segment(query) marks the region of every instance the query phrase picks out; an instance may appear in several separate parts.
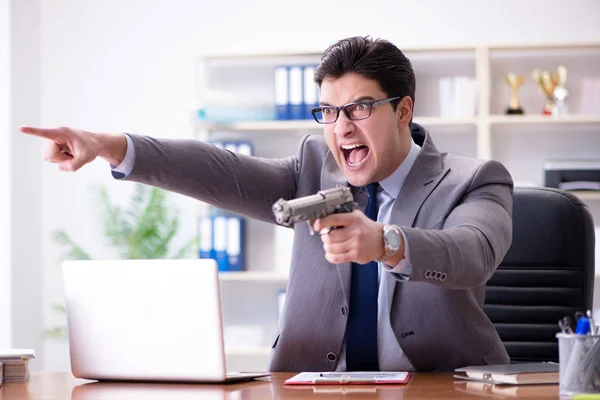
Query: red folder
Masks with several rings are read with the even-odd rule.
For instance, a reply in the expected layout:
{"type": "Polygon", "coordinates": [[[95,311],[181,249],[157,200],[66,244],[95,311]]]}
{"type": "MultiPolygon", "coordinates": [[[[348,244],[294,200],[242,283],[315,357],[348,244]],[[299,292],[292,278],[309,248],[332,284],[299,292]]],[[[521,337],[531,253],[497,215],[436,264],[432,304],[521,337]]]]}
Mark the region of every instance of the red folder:
{"type": "Polygon", "coordinates": [[[324,372],[320,373],[310,372],[306,372],[300,373],[286,380],[283,384],[290,385],[318,385],[323,384],[334,385],[357,384],[404,384],[408,383],[411,377],[411,373],[407,372],[389,372],[324,372]]]}

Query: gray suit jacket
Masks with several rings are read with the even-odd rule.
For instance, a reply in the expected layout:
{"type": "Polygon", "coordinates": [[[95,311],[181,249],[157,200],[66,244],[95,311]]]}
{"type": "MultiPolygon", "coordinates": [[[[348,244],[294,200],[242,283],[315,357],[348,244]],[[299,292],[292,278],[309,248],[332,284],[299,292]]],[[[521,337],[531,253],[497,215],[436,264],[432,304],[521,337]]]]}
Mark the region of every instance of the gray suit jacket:
{"type": "MultiPolygon", "coordinates": [[[[486,283],[507,252],[512,238],[512,197],[513,183],[510,175],[500,163],[453,156],[438,152],[426,130],[413,123],[413,138],[422,149],[401,190],[391,214],[391,222],[403,228],[409,244],[412,275],[409,281],[397,281],[390,316],[398,342],[413,366],[420,371],[445,371],[468,365],[509,363],[509,358],[494,327],[482,310],[486,283]]],[[[304,136],[296,156],[282,159],[265,159],[234,154],[205,143],[191,140],[162,140],[132,135],[136,153],[135,166],[128,179],[174,191],[252,218],[274,223],[271,206],[280,198],[288,199],[314,194],[319,190],[347,183],[329,151],[323,136],[304,136]]],[[[273,346],[270,367],[271,371],[334,371],[344,341],[351,274],[350,264],[332,265],[325,259],[321,239],[309,234],[306,224],[297,224],[286,301],[285,316],[280,334],[273,346]]]]}

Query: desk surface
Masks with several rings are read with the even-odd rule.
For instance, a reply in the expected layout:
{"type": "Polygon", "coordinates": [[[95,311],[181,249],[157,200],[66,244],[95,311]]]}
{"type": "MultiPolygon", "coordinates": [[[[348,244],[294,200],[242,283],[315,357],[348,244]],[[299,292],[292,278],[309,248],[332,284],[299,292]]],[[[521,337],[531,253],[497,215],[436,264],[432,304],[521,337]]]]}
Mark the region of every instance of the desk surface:
{"type": "Polygon", "coordinates": [[[189,384],[119,383],[96,382],[77,379],[67,372],[33,372],[29,383],[6,383],[0,387],[0,400],[49,399],[85,400],[92,399],[117,399],[121,400],[136,399],[160,400],[165,399],[175,400],[186,399],[232,400],[253,399],[338,399],[342,398],[363,399],[386,399],[405,400],[432,399],[519,398],[558,399],[558,385],[552,385],[509,387],[500,388],[489,385],[470,382],[455,382],[451,374],[433,373],[415,373],[408,385],[348,386],[336,386],[326,387],[320,386],[294,387],[284,386],[283,381],[294,374],[276,373],[270,377],[251,382],[222,385],[189,384]]]}

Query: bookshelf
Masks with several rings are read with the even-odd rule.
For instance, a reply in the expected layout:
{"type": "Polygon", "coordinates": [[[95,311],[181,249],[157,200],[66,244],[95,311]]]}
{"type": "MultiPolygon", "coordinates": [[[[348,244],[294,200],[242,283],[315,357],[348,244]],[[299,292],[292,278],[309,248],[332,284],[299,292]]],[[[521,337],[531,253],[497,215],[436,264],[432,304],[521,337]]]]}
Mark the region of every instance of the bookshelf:
{"type": "MultiPolygon", "coordinates": [[[[434,138],[439,147],[443,149],[446,141],[452,141],[452,133],[460,129],[473,131],[469,138],[473,143],[462,145],[464,155],[503,161],[501,155],[496,153],[495,135],[507,127],[516,132],[526,126],[541,130],[548,128],[556,130],[560,126],[568,125],[571,130],[592,130],[600,127],[600,115],[578,115],[582,79],[586,77],[600,78],[600,43],[560,43],[553,45],[512,45],[466,46],[455,48],[408,48],[403,50],[413,64],[417,81],[417,88],[414,120],[437,133],[434,138]],[[439,94],[439,80],[442,76],[465,75],[475,79],[477,90],[477,110],[474,115],[465,117],[450,117],[440,116],[439,94]],[[571,109],[569,115],[557,117],[541,116],[541,110],[545,100],[540,88],[532,81],[531,72],[534,68],[554,71],[558,65],[567,65],[568,74],[567,84],[570,94],[567,101],[571,109]],[[528,78],[525,84],[520,90],[520,98],[526,115],[503,115],[509,100],[509,88],[502,78],[506,72],[514,72],[528,78]]],[[[207,88],[222,90],[243,95],[244,99],[254,99],[261,104],[273,104],[272,70],[275,65],[286,64],[315,64],[319,62],[320,51],[304,51],[297,53],[283,51],[279,53],[247,54],[212,54],[198,57],[197,97],[202,98],[207,88]]],[[[323,129],[311,120],[292,121],[245,121],[228,124],[204,124],[196,122],[195,130],[199,138],[209,138],[214,132],[237,134],[253,137],[259,132],[280,132],[301,131],[307,133],[318,133],[323,129]]],[[[589,140],[597,144],[599,135],[590,135],[589,140]]],[[[512,171],[519,181],[519,170],[512,171]]]]}
{"type": "MultiPolygon", "coordinates": [[[[414,120],[429,129],[438,149],[460,155],[498,160],[504,163],[510,171],[517,185],[543,185],[543,162],[548,159],[583,158],[591,159],[600,158],[600,115],[579,114],[582,79],[586,77],[600,79],[600,43],[558,43],[546,44],[467,46],[452,48],[407,48],[403,50],[412,62],[417,81],[414,120]],[[475,79],[477,90],[476,113],[466,116],[441,116],[439,81],[442,76],[466,76],[475,79]],[[570,107],[570,115],[554,116],[540,115],[546,98],[531,76],[533,68],[555,71],[558,65],[566,65],[568,72],[566,87],[571,91],[567,101],[570,107]],[[519,92],[525,115],[505,115],[504,110],[509,102],[509,88],[503,77],[510,71],[526,77],[526,82],[519,92]]],[[[305,50],[295,53],[287,51],[257,54],[207,54],[198,56],[196,90],[199,101],[209,92],[215,90],[229,93],[240,99],[235,105],[243,107],[244,101],[273,107],[273,69],[275,65],[317,64],[322,50],[305,50]]],[[[275,120],[239,121],[231,123],[207,123],[194,118],[194,128],[197,138],[202,140],[228,138],[253,141],[257,150],[256,156],[279,157],[295,154],[297,142],[305,133],[322,134],[322,127],[311,120],[275,120]]],[[[248,271],[262,270],[273,271],[267,259],[250,257],[248,271]]],[[[273,237],[263,225],[257,232],[266,233],[256,246],[264,248],[272,244],[273,237]]],[[[586,194],[583,200],[593,202],[598,200],[597,196],[586,194]]],[[[243,275],[252,281],[260,280],[262,275],[243,275]]]]}
{"type": "MultiPolygon", "coordinates": [[[[403,50],[412,63],[417,82],[414,120],[429,130],[438,150],[458,155],[499,160],[509,169],[517,186],[543,185],[543,163],[549,159],[600,159],[600,114],[579,114],[583,79],[588,78],[600,79],[600,43],[559,43],[553,44],[466,46],[455,48],[407,48],[403,50]],[[541,115],[546,98],[530,74],[534,68],[553,71],[560,65],[566,65],[568,72],[567,79],[569,114],[558,116],[541,115]],[[440,100],[440,79],[449,76],[465,76],[475,81],[476,94],[473,115],[443,116],[440,100]],[[505,115],[504,111],[509,103],[509,87],[504,81],[504,75],[509,72],[525,76],[527,81],[518,92],[525,115],[505,115]]],[[[277,65],[318,64],[322,49],[293,52],[285,51],[261,54],[207,54],[198,56],[196,89],[199,105],[205,100],[207,92],[222,91],[235,97],[234,107],[274,107],[273,68],[277,65]]],[[[276,241],[273,225],[248,220],[247,231],[247,272],[220,274],[224,289],[239,302],[257,302],[272,309],[262,314],[254,306],[253,319],[263,321],[276,331],[275,293],[287,285],[287,271],[273,265],[273,248],[276,241]],[[243,293],[230,288],[245,286],[243,293]]],[[[298,142],[304,134],[322,134],[323,128],[312,120],[241,120],[229,123],[214,123],[201,121],[194,116],[193,123],[196,138],[203,140],[248,140],[254,143],[255,155],[262,157],[285,157],[295,154],[298,142]]],[[[270,344],[227,352],[237,365],[255,365],[258,370],[268,359],[270,344]]],[[[577,196],[589,204],[596,221],[600,221],[600,192],[575,192],[577,196]]],[[[223,308],[229,322],[243,319],[230,303],[223,308]]],[[[400,45],[402,40],[388,39],[400,45]]]]}

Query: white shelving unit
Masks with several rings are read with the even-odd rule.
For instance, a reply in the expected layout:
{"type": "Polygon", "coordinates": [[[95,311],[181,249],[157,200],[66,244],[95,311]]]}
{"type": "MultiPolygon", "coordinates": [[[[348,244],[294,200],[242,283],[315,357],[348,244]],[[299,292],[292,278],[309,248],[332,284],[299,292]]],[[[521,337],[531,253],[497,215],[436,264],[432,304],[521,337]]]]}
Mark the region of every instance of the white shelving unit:
{"type": "Polygon", "coordinates": [[[287,282],[287,275],[279,272],[261,271],[244,271],[240,272],[222,272],[218,275],[221,282],[234,282],[247,281],[262,282],[285,283],[287,282]]]}
{"type": "MultiPolygon", "coordinates": [[[[517,186],[534,185],[543,186],[543,163],[550,159],[600,159],[600,115],[579,115],[581,84],[583,78],[600,78],[600,43],[562,43],[557,45],[491,46],[470,46],[458,48],[412,48],[403,50],[412,63],[416,75],[417,89],[413,120],[429,130],[438,149],[458,155],[499,160],[509,169],[517,186]],[[464,117],[441,117],[439,80],[443,77],[460,75],[475,79],[477,88],[476,114],[464,117]],[[540,115],[546,98],[531,76],[533,68],[554,71],[560,65],[567,66],[570,114],[558,117],[540,115]],[[526,76],[526,82],[519,92],[525,115],[505,115],[504,111],[509,103],[509,87],[504,81],[504,75],[510,72],[526,76]]],[[[224,297],[225,323],[260,323],[266,320],[273,337],[276,330],[275,294],[286,286],[287,278],[285,271],[273,265],[274,229],[272,225],[248,220],[246,272],[221,274],[224,297]],[[268,313],[256,316],[260,307],[270,308],[268,313]],[[245,311],[239,311],[240,303],[244,303],[245,311]],[[253,313],[250,319],[244,312],[253,313]],[[236,301],[225,298],[231,295],[236,301]]],[[[322,53],[318,50],[295,54],[287,52],[264,54],[213,54],[198,57],[197,97],[201,101],[205,94],[215,90],[232,94],[242,105],[245,101],[269,107],[273,105],[273,69],[276,65],[317,64],[322,53]]],[[[225,124],[209,123],[193,120],[198,139],[239,139],[253,141],[256,156],[280,158],[295,154],[299,139],[306,134],[322,134],[323,128],[312,120],[282,121],[243,121],[225,124]]],[[[266,344],[245,349],[228,351],[228,356],[236,366],[264,368],[271,346],[266,344]]],[[[598,226],[600,219],[600,193],[576,192],[589,205],[598,226]]]]}

